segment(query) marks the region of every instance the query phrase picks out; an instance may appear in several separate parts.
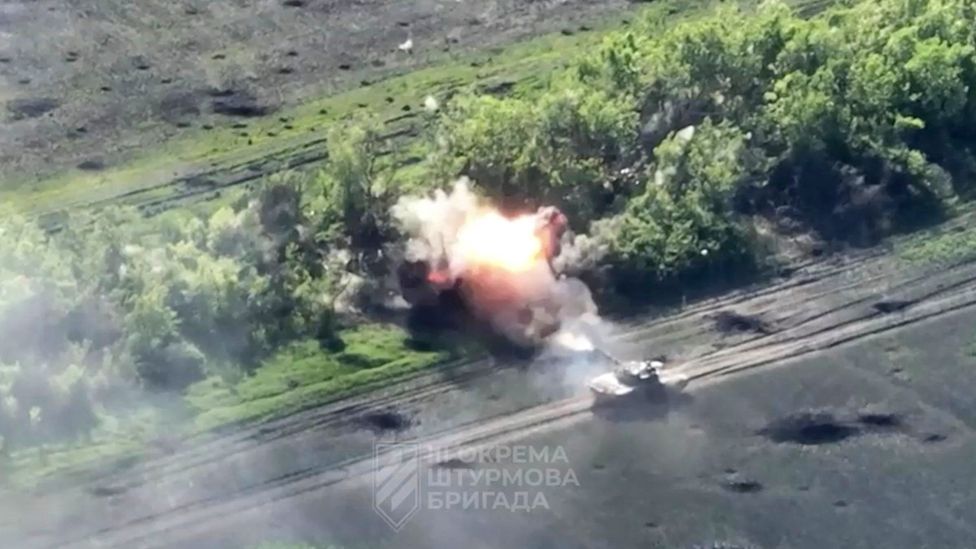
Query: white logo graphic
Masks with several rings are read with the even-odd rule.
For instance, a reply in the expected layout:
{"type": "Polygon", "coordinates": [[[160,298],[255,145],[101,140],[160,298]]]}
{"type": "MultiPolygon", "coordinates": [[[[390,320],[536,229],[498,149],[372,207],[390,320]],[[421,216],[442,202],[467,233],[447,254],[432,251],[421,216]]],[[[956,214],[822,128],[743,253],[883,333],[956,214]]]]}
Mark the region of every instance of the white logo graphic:
{"type": "Polygon", "coordinates": [[[373,491],[373,502],[375,510],[395,531],[401,529],[420,507],[420,498],[419,444],[415,443],[387,443],[377,442],[374,446],[373,491]]]}

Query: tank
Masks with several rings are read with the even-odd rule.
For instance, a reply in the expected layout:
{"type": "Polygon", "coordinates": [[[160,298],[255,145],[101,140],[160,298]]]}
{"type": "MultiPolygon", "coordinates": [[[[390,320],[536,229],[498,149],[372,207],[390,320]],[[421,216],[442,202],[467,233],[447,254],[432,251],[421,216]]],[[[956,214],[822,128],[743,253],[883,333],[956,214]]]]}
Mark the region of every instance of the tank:
{"type": "Polygon", "coordinates": [[[601,401],[608,401],[661,391],[669,388],[681,390],[686,386],[689,380],[687,376],[676,372],[665,372],[663,362],[653,360],[631,361],[624,362],[613,359],[618,364],[613,370],[590,379],[587,384],[592,393],[601,401]]]}

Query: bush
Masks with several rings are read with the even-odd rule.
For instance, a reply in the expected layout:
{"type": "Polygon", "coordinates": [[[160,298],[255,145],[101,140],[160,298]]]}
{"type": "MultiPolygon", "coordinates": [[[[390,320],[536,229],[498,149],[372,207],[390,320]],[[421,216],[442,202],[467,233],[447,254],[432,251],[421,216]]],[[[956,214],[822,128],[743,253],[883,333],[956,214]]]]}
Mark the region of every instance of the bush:
{"type": "Polygon", "coordinates": [[[390,238],[392,231],[388,212],[392,203],[390,182],[379,180],[382,172],[379,163],[382,143],[378,122],[371,120],[339,126],[330,132],[327,139],[329,161],[325,169],[319,173],[312,187],[314,195],[310,206],[320,220],[318,230],[321,240],[328,242],[338,242],[358,250],[375,249],[390,238]]]}
{"type": "Polygon", "coordinates": [[[715,125],[707,122],[698,128],[691,127],[668,138],[655,151],[655,162],[643,177],[643,192],[631,200],[623,213],[597,227],[597,232],[609,233],[610,245],[607,259],[620,282],[632,288],[650,283],[661,282],[698,271],[709,265],[733,260],[747,253],[742,233],[730,213],[732,197],[738,186],[751,175],[747,169],[751,164],[745,136],[739,129],[726,125],[715,125]]]}
{"type": "Polygon", "coordinates": [[[536,100],[483,96],[461,99],[449,112],[441,128],[441,147],[435,164],[442,178],[452,178],[461,174],[469,176],[497,203],[507,210],[522,211],[535,208],[544,203],[566,206],[575,226],[584,227],[589,221],[606,212],[612,199],[612,169],[632,162],[637,128],[637,112],[628,102],[599,90],[566,80],[553,84],[551,91],[536,100]]]}

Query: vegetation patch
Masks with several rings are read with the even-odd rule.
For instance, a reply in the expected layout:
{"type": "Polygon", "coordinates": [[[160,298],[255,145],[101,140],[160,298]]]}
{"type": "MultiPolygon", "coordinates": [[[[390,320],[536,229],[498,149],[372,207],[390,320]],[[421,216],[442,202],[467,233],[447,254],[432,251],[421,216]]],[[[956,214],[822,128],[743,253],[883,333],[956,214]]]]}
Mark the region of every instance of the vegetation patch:
{"type": "Polygon", "coordinates": [[[341,337],[346,344],[345,350],[334,353],[323,352],[316,340],[295,343],[269,359],[255,374],[233,384],[217,377],[206,379],[189,388],[186,399],[196,412],[195,427],[204,430],[236,422],[280,416],[331,400],[385,385],[408,374],[415,373],[445,360],[449,356],[444,353],[415,351],[408,347],[404,332],[390,327],[364,326],[343,333],[341,337]]]}
{"type": "Polygon", "coordinates": [[[917,234],[900,242],[896,246],[896,251],[902,259],[911,263],[928,264],[945,264],[970,259],[976,256],[976,227],[960,226],[948,231],[942,231],[935,233],[923,233],[917,234]]]}

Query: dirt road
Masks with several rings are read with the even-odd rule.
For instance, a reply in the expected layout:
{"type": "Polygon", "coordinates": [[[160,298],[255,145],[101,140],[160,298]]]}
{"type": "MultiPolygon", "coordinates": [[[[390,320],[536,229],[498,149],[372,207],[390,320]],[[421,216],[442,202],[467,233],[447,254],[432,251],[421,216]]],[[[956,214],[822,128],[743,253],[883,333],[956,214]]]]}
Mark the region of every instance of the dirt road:
{"type": "MultiPolygon", "coordinates": [[[[716,460],[697,453],[687,463],[673,455],[674,449],[714,445],[747,464],[793,451],[792,461],[772,463],[762,474],[781,478],[796,467],[829,481],[879,448],[819,447],[863,434],[897,435],[898,467],[918,467],[933,452],[947,459],[967,450],[976,414],[964,392],[976,384],[960,354],[976,315],[976,262],[920,267],[907,265],[879,249],[806,265],[785,278],[692,305],[675,314],[620,323],[613,350],[624,356],[667,354],[669,363],[695,378],[685,397],[627,407],[624,412],[595,413],[580,383],[594,368],[586,364],[542,364],[528,371],[487,362],[460,367],[445,375],[429,375],[365,400],[328,407],[207,440],[193,441],[172,453],[94,479],[24,498],[11,509],[23,518],[0,527],[0,545],[23,547],[238,547],[263,540],[300,535],[305,539],[371,540],[400,547],[452,546],[448,538],[432,541],[420,525],[397,538],[370,511],[368,498],[373,444],[377,439],[420,440],[437,449],[492,447],[518,441],[571,447],[588,472],[603,479],[582,485],[587,498],[613,495],[616,507],[606,510],[607,525],[590,523],[580,493],[562,493],[564,507],[546,514],[547,519],[571,524],[580,519],[600,532],[611,525],[638,537],[620,537],[627,544],[655,529],[617,522],[615,512],[628,516],[643,500],[625,479],[609,480],[603,471],[629,466],[650,475],[634,451],[673,472],[655,477],[665,493],[705,474],[718,488],[696,489],[685,503],[737,532],[749,531],[729,506],[728,495],[761,491],[761,485],[714,468],[716,460]],[[404,428],[392,430],[376,418],[386,414],[404,418],[404,428]],[[957,453],[945,454],[947,437],[957,453]],[[935,366],[924,356],[941,357],[935,366]]],[[[472,532],[516,519],[474,514],[457,518],[472,532]]],[[[879,475],[889,464],[882,455],[862,473],[883,495],[888,489],[879,475]]],[[[933,486],[944,487],[956,470],[925,471],[933,486]]],[[[681,544],[693,539],[690,523],[672,516],[672,528],[685,532],[681,544]]],[[[771,504],[764,497],[789,498],[770,490],[750,501],[771,504]]],[[[530,523],[516,522],[512,534],[525,535],[530,523]]],[[[437,515],[426,514],[418,524],[439,524],[437,515]]],[[[943,515],[958,513],[958,502],[937,511],[943,515]]],[[[564,548],[568,537],[545,538],[564,548]]],[[[948,541],[968,531],[958,525],[948,541]]],[[[810,543],[831,539],[810,534],[810,543]]],[[[930,512],[917,520],[933,520],[930,512]]]]}

